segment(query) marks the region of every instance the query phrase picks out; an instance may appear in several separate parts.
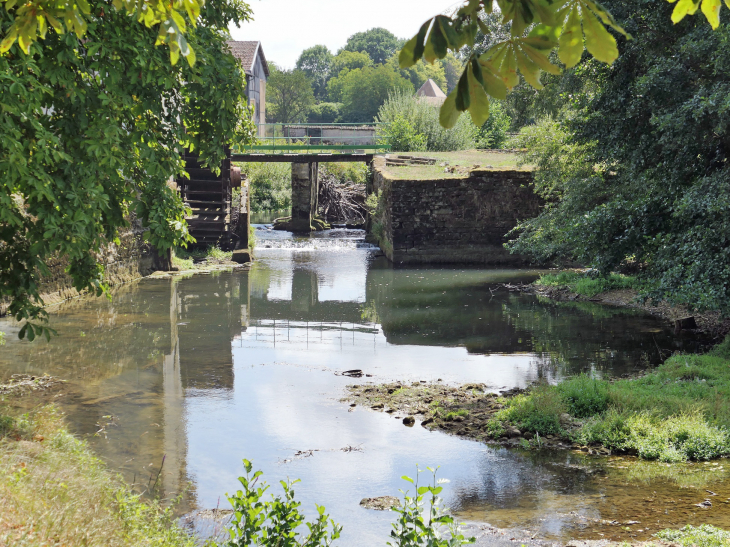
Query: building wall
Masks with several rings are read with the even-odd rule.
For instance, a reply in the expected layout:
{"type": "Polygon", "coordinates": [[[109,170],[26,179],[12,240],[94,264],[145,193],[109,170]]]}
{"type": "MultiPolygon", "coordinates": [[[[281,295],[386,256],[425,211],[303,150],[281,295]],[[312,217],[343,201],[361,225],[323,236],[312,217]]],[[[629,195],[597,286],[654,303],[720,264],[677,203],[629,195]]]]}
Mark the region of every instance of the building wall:
{"type": "Polygon", "coordinates": [[[258,124],[265,123],[265,96],[266,76],[260,56],[257,56],[253,68],[252,75],[246,75],[247,85],[246,93],[248,98],[249,104],[254,106],[254,123],[258,124]]]}
{"type": "Polygon", "coordinates": [[[533,173],[524,170],[475,169],[466,177],[428,180],[400,180],[386,175],[384,158],[376,158],[373,163],[373,179],[370,191],[381,192],[381,212],[371,223],[380,223],[382,235],[380,245],[387,257],[394,263],[448,263],[502,265],[518,265],[526,263],[525,257],[511,254],[502,246],[506,241],[505,234],[515,227],[518,221],[538,214],[545,203],[532,190],[533,173]]]}

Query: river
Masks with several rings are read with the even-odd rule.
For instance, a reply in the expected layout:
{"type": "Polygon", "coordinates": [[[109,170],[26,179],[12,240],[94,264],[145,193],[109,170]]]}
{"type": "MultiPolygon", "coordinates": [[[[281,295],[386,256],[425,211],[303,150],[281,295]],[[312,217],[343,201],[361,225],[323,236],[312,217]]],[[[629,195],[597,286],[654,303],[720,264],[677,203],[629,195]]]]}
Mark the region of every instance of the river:
{"type": "Polygon", "coordinates": [[[48,373],[69,380],[58,400],[74,432],[88,438],[96,452],[138,490],[168,498],[186,489],[178,511],[229,507],[224,494],[235,490],[245,457],[273,484],[286,477],[302,479],[294,490],[309,515],[318,502],[345,528],[340,546],[385,545],[394,514],[363,509],[358,502],[365,497],[396,495],[407,485],[400,477],[414,474],[417,466],[440,466],[439,476],[450,479],[444,491],[445,502],[462,519],[507,528],[526,528],[545,538],[644,538],[660,528],[701,521],[728,526],[730,518],[718,501],[730,499],[730,482],[724,462],[670,466],[567,452],[508,450],[401,424],[391,416],[343,403],[346,385],[357,382],[410,381],[483,382],[494,392],[539,381],[553,382],[583,372],[602,377],[626,376],[655,365],[683,344],[658,320],[636,311],[576,302],[558,303],[506,290],[500,283],[533,281],[538,271],[443,267],[392,267],[359,231],[340,229],[300,238],[258,224],[256,258],[251,270],[145,280],[113,290],[113,298],[80,298],[51,308],[51,324],[60,334],[49,342],[18,342],[12,321],[0,320],[8,342],[0,351],[0,375],[48,373]],[[705,488],[718,494],[717,510],[694,506],[706,497],[705,488]],[[354,380],[338,373],[360,368],[368,375],[354,380]]]}

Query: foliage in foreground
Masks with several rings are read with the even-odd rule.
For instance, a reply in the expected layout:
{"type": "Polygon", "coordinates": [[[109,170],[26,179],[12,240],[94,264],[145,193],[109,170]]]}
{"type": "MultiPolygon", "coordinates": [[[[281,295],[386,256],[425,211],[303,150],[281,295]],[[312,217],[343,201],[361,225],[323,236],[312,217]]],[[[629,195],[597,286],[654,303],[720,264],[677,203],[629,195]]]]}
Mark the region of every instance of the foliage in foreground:
{"type": "Polygon", "coordinates": [[[21,417],[0,416],[0,544],[31,546],[56,545],[85,545],[91,547],[124,546],[131,545],[163,547],[194,547],[196,541],[176,525],[171,509],[164,509],[151,502],[143,502],[106,469],[103,463],[93,455],[86,443],[77,439],[66,430],[60,413],[52,406],[21,417]]]}
{"type": "Polygon", "coordinates": [[[243,463],[247,475],[238,479],[244,489],[227,497],[233,508],[234,514],[229,531],[231,540],[226,544],[230,547],[270,546],[285,547],[325,547],[331,545],[332,541],[340,537],[342,527],[334,522],[325,512],[324,506],[317,505],[317,516],[315,522],[307,522],[300,510],[301,503],[295,500],[292,486],[300,481],[280,480],[284,493],[283,497],[271,495],[270,501],[264,499],[264,494],[269,487],[263,480],[259,481],[262,471],[252,472],[252,463],[244,458],[243,463]],[[308,531],[302,536],[298,530],[305,523],[308,531]]]}
{"type": "MultiPolygon", "coordinates": [[[[251,142],[252,128],[243,95],[245,84],[243,69],[227,49],[228,26],[248,20],[248,6],[236,0],[205,4],[195,28],[188,28],[186,39],[194,47],[198,61],[193,67],[183,62],[171,67],[166,51],[155,47],[157,32],[137,23],[135,19],[101,1],[91,1],[83,39],[71,32],[61,35],[49,31],[43,40],[31,44],[27,55],[17,43],[0,56],[0,94],[2,101],[0,128],[0,298],[10,300],[9,312],[17,321],[29,320],[19,331],[20,336],[50,335],[49,329],[35,321],[47,317],[39,296],[40,282],[50,260],[65,259],[75,288],[100,294],[104,291],[103,248],[118,241],[119,232],[134,216],[147,230],[144,237],[161,252],[192,241],[184,219],[187,211],[177,192],[167,185],[169,178],[184,173],[183,149],[194,149],[204,163],[217,167],[225,155],[225,147],[237,141],[251,142]]],[[[0,34],[12,33],[13,18],[5,8],[0,9],[0,34]]]]}
{"type": "Polygon", "coordinates": [[[703,355],[675,355],[651,372],[639,378],[611,382],[582,375],[567,380],[555,386],[538,386],[529,393],[506,400],[506,407],[499,411],[489,425],[492,435],[501,435],[505,423],[541,435],[555,434],[564,435],[581,444],[597,443],[616,451],[634,453],[643,458],[671,462],[694,460],[707,460],[730,454],[730,365],[730,337],[711,352],[703,355]],[[562,418],[565,413],[581,421],[581,427],[569,433],[565,432],[562,418]]]}
{"type": "MultiPolygon", "coordinates": [[[[234,514],[231,525],[228,530],[231,538],[226,547],[326,547],[341,536],[342,526],[337,524],[326,514],[323,506],[316,505],[317,515],[313,522],[307,522],[300,509],[302,503],[295,501],[292,486],[300,481],[282,480],[283,497],[272,494],[269,501],[263,498],[269,487],[264,480],[259,481],[262,471],[252,472],[253,466],[249,460],[243,459],[246,475],[238,479],[244,488],[227,497],[233,508],[234,514]]],[[[415,480],[406,476],[401,477],[415,487],[415,493],[411,497],[408,491],[401,490],[404,496],[403,504],[391,509],[400,515],[391,530],[392,543],[388,542],[391,547],[454,547],[474,543],[474,538],[465,538],[454,520],[446,511],[438,494],[442,491],[441,483],[449,481],[436,479],[436,469],[426,468],[433,473],[433,485],[419,486],[418,475],[415,480]]],[[[423,470],[416,468],[419,474],[423,470]]]]}

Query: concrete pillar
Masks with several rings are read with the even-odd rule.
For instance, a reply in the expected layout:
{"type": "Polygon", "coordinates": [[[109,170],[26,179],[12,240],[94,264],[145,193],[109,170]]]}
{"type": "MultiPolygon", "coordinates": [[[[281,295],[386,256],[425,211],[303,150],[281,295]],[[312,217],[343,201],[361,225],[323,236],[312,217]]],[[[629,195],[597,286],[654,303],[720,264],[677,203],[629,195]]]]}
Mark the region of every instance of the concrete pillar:
{"type": "Polygon", "coordinates": [[[318,186],[318,163],[314,162],[310,163],[292,163],[292,212],[291,221],[289,229],[293,231],[304,231],[308,232],[313,230],[312,222],[316,215],[317,208],[318,186]]]}

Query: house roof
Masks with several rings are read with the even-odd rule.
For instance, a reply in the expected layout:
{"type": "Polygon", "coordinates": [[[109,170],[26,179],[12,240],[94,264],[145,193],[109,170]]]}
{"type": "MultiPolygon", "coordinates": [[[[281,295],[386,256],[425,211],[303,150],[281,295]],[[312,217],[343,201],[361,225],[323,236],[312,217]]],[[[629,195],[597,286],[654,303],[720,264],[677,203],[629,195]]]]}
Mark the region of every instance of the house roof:
{"type": "Polygon", "coordinates": [[[259,56],[266,76],[269,76],[269,70],[267,62],[262,49],[260,41],[236,41],[232,40],[227,42],[233,55],[240,60],[246,74],[253,75],[253,70],[257,56],[259,56]]]}
{"type": "Polygon", "coordinates": [[[417,96],[444,99],[446,98],[446,95],[438,86],[432,79],[428,79],[419,89],[416,93],[417,96]]]}

